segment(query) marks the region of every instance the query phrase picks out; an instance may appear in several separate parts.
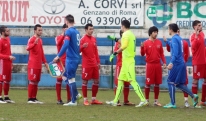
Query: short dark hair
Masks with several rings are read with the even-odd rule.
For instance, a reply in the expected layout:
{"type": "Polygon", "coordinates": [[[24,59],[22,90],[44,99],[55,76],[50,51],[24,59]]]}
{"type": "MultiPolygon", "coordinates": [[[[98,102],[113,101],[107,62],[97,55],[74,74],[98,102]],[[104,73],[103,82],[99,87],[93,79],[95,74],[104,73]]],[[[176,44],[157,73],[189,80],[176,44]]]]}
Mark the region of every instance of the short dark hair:
{"type": "Polygon", "coordinates": [[[70,23],[74,23],[74,17],[70,14],[69,14],[64,18],[70,23]]]}
{"type": "Polygon", "coordinates": [[[200,23],[202,22],[198,20],[194,20],[196,21],[193,21],[192,26],[194,30],[194,26],[196,26],[200,23]]]}
{"type": "Polygon", "coordinates": [[[121,23],[121,25],[125,27],[126,28],[130,28],[130,22],[127,20],[123,20],[121,23]]]}
{"type": "Polygon", "coordinates": [[[2,35],[3,32],[5,32],[7,27],[3,25],[0,27],[0,34],[2,35]]]}
{"type": "Polygon", "coordinates": [[[179,29],[178,25],[174,23],[168,25],[169,29],[170,29],[174,32],[177,32],[179,29]]]}
{"type": "Polygon", "coordinates": [[[65,23],[62,27],[63,28],[67,28],[68,27],[65,23]]]}
{"type": "Polygon", "coordinates": [[[85,29],[88,30],[89,27],[93,27],[94,26],[90,23],[89,23],[85,25],[85,29]]]}
{"type": "Polygon", "coordinates": [[[153,26],[149,28],[148,33],[149,37],[153,32],[158,32],[158,28],[155,26],[153,26]]]}
{"type": "Polygon", "coordinates": [[[34,30],[37,30],[38,27],[43,27],[39,24],[37,24],[34,26],[34,30]]]}
{"type": "Polygon", "coordinates": [[[121,29],[119,33],[120,35],[120,37],[122,37],[123,31],[121,29]]]}

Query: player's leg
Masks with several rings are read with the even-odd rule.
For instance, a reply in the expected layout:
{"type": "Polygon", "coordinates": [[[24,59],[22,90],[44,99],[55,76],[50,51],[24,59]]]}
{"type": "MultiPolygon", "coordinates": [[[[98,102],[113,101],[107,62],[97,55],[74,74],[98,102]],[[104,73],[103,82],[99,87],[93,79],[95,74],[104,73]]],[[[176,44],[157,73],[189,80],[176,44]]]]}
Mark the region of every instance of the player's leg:
{"type": "Polygon", "coordinates": [[[118,82],[118,86],[116,92],[116,93],[115,97],[113,101],[117,106],[117,103],[121,95],[123,88],[124,81],[119,80],[118,82]]]}
{"type": "Polygon", "coordinates": [[[62,77],[62,80],[66,83],[66,87],[67,97],[67,102],[68,104],[71,100],[71,96],[70,89],[67,77],[66,70],[62,77]]]}
{"type": "Polygon", "coordinates": [[[200,104],[202,106],[206,106],[206,99],[205,101],[206,95],[206,79],[204,79],[204,82],[202,84],[202,96],[200,104]]]}
{"type": "Polygon", "coordinates": [[[130,83],[128,82],[124,82],[124,88],[123,92],[124,96],[124,105],[136,105],[128,100],[130,88],[129,85],[130,87],[130,83]]]}
{"type": "MultiPolygon", "coordinates": [[[[183,92],[185,104],[185,107],[189,107],[190,106],[188,100],[188,94],[184,92],[183,92]]],[[[184,85],[187,87],[188,81],[187,66],[186,68],[186,81],[184,85]]]]}
{"type": "Polygon", "coordinates": [[[2,95],[3,83],[2,79],[1,81],[0,79],[0,103],[4,104],[7,103],[3,100],[2,95]]]}
{"type": "Polygon", "coordinates": [[[156,64],[155,64],[154,68],[155,66],[154,70],[155,68],[154,85],[155,83],[154,88],[154,105],[157,106],[162,106],[159,102],[158,100],[159,96],[159,92],[160,90],[159,85],[162,84],[162,68],[160,63],[156,64]]]}
{"type": "Polygon", "coordinates": [[[99,68],[97,65],[95,68],[94,66],[91,72],[94,72],[92,74],[92,78],[94,82],[93,81],[92,90],[92,99],[91,104],[101,104],[103,103],[96,99],[96,97],[98,92],[99,84],[99,68]]]}
{"type": "Polygon", "coordinates": [[[199,76],[197,76],[201,74],[198,72],[199,68],[199,66],[197,65],[193,65],[193,76],[192,89],[193,94],[197,94],[198,92],[198,84],[199,76]]]}
{"type": "Polygon", "coordinates": [[[84,100],[84,105],[86,106],[90,105],[90,104],[87,97],[87,88],[88,80],[91,79],[91,74],[93,73],[90,73],[91,69],[92,68],[84,68],[83,66],[82,71],[82,92],[84,100]]]}
{"type": "MultiPolygon", "coordinates": [[[[116,96],[116,92],[118,83],[118,77],[120,73],[121,67],[121,66],[116,65],[115,73],[114,82],[115,86],[114,89],[114,93],[116,96]]],[[[117,106],[121,106],[121,104],[119,100],[118,101],[117,106]]]]}
{"type": "Polygon", "coordinates": [[[147,63],[146,66],[146,73],[145,82],[145,86],[144,91],[145,89],[145,96],[147,101],[149,102],[150,85],[153,84],[154,84],[155,71],[153,66],[155,65],[147,63]]]}
{"type": "Polygon", "coordinates": [[[149,102],[149,97],[150,89],[150,85],[149,84],[145,84],[144,91],[145,89],[145,97],[148,102],[149,102]]]}
{"type": "Polygon", "coordinates": [[[28,68],[27,72],[28,80],[29,80],[28,83],[28,102],[26,103],[32,103],[30,104],[36,103],[32,97],[32,96],[34,89],[34,85],[33,81],[34,77],[34,70],[32,68],[28,68]]]}
{"type": "Polygon", "coordinates": [[[173,82],[170,82],[168,79],[168,86],[170,99],[170,103],[165,105],[165,106],[162,107],[166,108],[176,108],[175,101],[175,86],[173,82]]]}
{"type": "Polygon", "coordinates": [[[55,85],[56,89],[57,103],[58,104],[63,105],[64,104],[61,98],[61,92],[62,78],[60,77],[56,79],[56,87],[55,85]]]}

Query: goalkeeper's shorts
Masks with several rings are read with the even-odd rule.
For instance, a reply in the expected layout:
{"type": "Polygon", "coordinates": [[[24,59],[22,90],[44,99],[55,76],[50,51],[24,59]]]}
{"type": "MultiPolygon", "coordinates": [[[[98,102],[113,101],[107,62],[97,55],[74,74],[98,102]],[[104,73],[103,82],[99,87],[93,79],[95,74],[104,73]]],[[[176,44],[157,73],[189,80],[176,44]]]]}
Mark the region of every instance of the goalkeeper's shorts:
{"type": "Polygon", "coordinates": [[[118,79],[122,81],[131,82],[132,81],[136,81],[135,68],[135,61],[131,60],[133,61],[128,61],[128,59],[125,63],[123,60],[122,65],[122,66],[118,79]]]}

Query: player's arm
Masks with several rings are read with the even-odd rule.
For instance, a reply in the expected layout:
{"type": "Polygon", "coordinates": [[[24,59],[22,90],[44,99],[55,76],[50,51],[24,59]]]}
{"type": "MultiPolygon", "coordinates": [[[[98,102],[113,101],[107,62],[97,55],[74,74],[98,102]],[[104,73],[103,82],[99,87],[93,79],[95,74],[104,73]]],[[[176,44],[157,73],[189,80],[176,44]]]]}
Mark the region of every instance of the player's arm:
{"type": "Polygon", "coordinates": [[[172,64],[176,61],[175,60],[179,59],[177,58],[178,54],[178,41],[175,37],[171,42],[171,44],[173,48],[171,58],[170,64],[171,64],[174,65],[172,64]]]}
{"type": "Polygon", "coordinates": [[[144,56],[146,51],[146,47],[143,45],[146,43],[142,42],[141,41],[141,46],[140,50],[141,56],[144,56]]]}
{"type": "MultiPolygon", "coordinates": [[[[95,53],[97,64],[100,65],[100,58],[99,57],[97,45],[95,44],[96,45],[95,48],[95,53]]],[[[96,40],[95,41],[96,43],[96,40]]]]}
{"type": "Polygon", "coordinates": [[[161,46],[160,53],[161,59],[163,63],[164,68],[166,68],[166,60],[164,55],[164,51],[162,45],[161,43],[161,46]]]}
{"type": "MultiPolygon", "coordinates": [[[[48,68],[49,70],[48,64],[46,60],[43,48],[43,44],[41,47],[42,59],[42,61],[45,65],[48,71],[48,68]]],[[[42,43],[42,42],[41,41],[41,43],[42,43]]]]}
{"type": "Polygon", "coordinates": [[[68,31],[66,31],[64,39],[64,43],[63,46],[62,46],[60,51],[57,55],[58,59],[59,58],[65,53],[69,46],[71,40],[70,39],[70,32],[68,31]]]}
{"type": "Polygon", "coordinates": [[[167,40],[168,39],[164,36],[163,35],[163,39],[166,44],[166,48],[169,53],[170,51],[170,47],[171,41],[167,40]]]}
{"type": "Polygon", "coordinates": [[[0,40],[0,59],[10,60],[10,56],[8,55],[4,55],[2,52],[2,42],[0,40]]]}
{"type": "Polygon", "coordinates": [[[198,45],[198,43],[196,42],[198,42],[195,34],[195,36],[192,35],[190,38],[191,49],[192,53],[195,53],[197,49],[198,45]]]}
{"type": "Polygon", "coordinates": [[[56,45],[59,46],[63,43],[64,39],[64,36],[57,36],[55,39],[56,45]]]}
{"type": "Polygon", "coordinates": [[[88,45],[87,43],[85,43],[85,41],[84,41],[84,37],[81,39],[81,41],[80,41],[80,53],[83,51],[85,47],[87,47],[88,45]],[[87,45],[87,46],[86,46],[87,45]]]}
{"type": "Polygon", "coordinates": [[[36,38],[34,41],[31,37],[28,42],[26,50],[29,51],[35,46],[36,46],[37,42],[38,44],[39,38],[36,38]]]}
{"type": "Polygon", "coordinates": [[[184,54],[184,58],[185,62],[187,62],[189,58],[190,55],[189,48],[187,41],[183,40],[183,44],[184,54]]]}

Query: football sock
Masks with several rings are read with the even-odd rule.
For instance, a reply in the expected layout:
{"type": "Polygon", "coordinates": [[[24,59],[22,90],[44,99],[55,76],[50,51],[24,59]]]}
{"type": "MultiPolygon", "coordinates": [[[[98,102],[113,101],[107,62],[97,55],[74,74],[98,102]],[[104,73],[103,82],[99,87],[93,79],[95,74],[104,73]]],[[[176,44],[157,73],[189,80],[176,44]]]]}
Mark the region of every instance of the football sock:
{"type": "Polygon", "coordinates": [[[95,99],[98,91],[99,85],[97,84],[93,84],[92,87],[92,97],[95,97],[95,99]]]}
{"type": "Polygon", "coordinates": [[[184,92],[185,92],[192,97],[190,98],[193,98],[193,93],[183,84],[180,84],[176,85],[176,87],[183,91],[184,92]]]}
{"type": "Polygon", "coordinates": [[[175,105],[175,88],[174,84],[172,84],[168,83],[169,91],[169,93],[171,101],[170,101],[172,105],[175,105]]]}
{"type": "Polygon", "coordinates": [[[149,100],[150,87],[150,85],[145,85],[145,96],[146,100],[149,100]]]}
{"type": "MultiPolygon", "coordinates": [[[[184,92],[183,91],[185,101],[189,100],[188,99],[188,94],[184,92]]],[[[186,87],[188,86],[186,85],[185,85],[186,87]]]]}
{"type": "Polygon", "coordinates": [[[86,84],[82,84],[82,93],[84,98],[87,98],[87,85],[86,84]]]}
{"type": "Polygon", "coordinates": [[[160,88],[159,90],[159,85],[154,85],[154,99],[157,100],[159,96],[159,92],[160,88]]]}
{"type": "Polygon", "coordinates": [[[143,94],[139,85],[136,81],[137,80],[132,80],[134,81],[130,81],[132,82],[130,83],[134,89],[135,92],[139,97],[141,101],[145,101],[146,100],[143,94]]]}
{"type": "Polygon", "coordinates": [[[29,82],[28,87],[28,98],[31,99],[32,98],[33,88],[33,84],[30,80],[29,82]]]}
{"type": "Polygon", "coordinates": [[[118,81],[118,86],[116,92],[115,99],[112,101],[115,103],[117,103],[119,99],[123,89],[123,83],[125,82],[121,81],[118,81]]]}
{"type": "Polygon", "coordinates": [[[71,99],[70,89],[68,84],[66,84],[67,97],[67,101],[70,101],[71,99]]]}
{"type": "Polygon", "coordinates": [[[129,85],[124,85],[124,91],[123,89],[124,97],[124,101],[125,103],[129,101],[128,99],[129,93],[129,85]]]}
{"type": "Polygon", "coordinates": [[[57,81],[56,84],[56,89],[57,101],[60,101],[61,99],[61,83],[62,85],[61,81],[57,81]]]}
{"type": "Polygon", "coordinates": [[[75,80],[70,79],[69,81],[69,85],[71,94],[71,99],[72,103],[75,103],[76,101],[76,97],[78,93],[77,91],[76,84],[75,80]]]}
{"type": "Polygon", "coordinates": [[[2,95],[2,88],[3,84],[2,83],[4,82],[0,82],[0,99],[2,95]]]}
{"type": "Polygon", "coordinates": [[[193,83],[192,86],[192,90],[193,94],[197,94],[198,90],[197,92],[197,84],[193,83]]]}
{"type": "Polygon", "coordinates": [[[32,98],[36,98],[37,96],[38,88],[38,84],[39,83],[33,85],[33,91],[32,98]]]}
{"type": "Polygon", "coordinates": [[[5,81],[4,82],[4,96],[8,96],[10,85],[10,83],[5,81]]]}
{"type": "Polygon", "coordinates": [[[201,101],[204,102],[205,102],[206,94],[206,82],[203,82],[202,87],[202,96],[201,101]]]}

